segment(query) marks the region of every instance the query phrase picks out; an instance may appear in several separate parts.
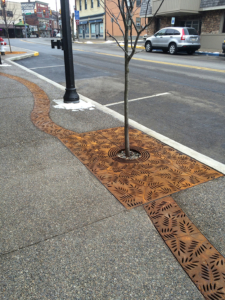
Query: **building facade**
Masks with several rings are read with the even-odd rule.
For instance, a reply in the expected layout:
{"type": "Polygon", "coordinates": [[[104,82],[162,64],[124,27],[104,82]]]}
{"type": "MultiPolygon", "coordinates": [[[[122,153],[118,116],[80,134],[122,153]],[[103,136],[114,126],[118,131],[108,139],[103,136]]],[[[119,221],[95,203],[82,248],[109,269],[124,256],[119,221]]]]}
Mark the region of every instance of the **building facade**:
{"type": "MultiPolygon", "coordinates": [[[[5,14],[6,12],[6,19],[8,26],[9,37],[11,38],[18,37],[23,37],[22,28],[16,27],[15,24],[19,23],[22,19],[22,15],[21,4],[18,2],[6,1],[5,14]]],[[[7,35],[6,30],[6,26],[3,14],[3,8],[0,7],[0,37],[6,37],[7,35]]]]}
{"type": "MultiPolygon", "coordinates": [[[[54,11],[51,11],[47,3],[39,1],[34,1],[36,2],[21,2],[22,12],[25,13],[25,19],[27,24],[36,29],[36,34],[41,37],[50,37],[54,35],[54,32],[58,32],[59,30],[58,19],[59,21],[59,13],[54,11]]],[[[35,32],[32,32],[32,34],[35,34],[35,32]]]]}
{"type": "MultiPolygon", "coordinates": [[[[77,10],[79,10],[80,18],[78,29],[79,35],[79,39],[107,39],[109,36],[109,34],[117,38],[122,38],[123,35],[118,26],[113,19],[111,13],[117,18],[121,28],[124,29],[122,18],[119,12],[119,9],[114,1],[109,0],[105,0],[105,2],[101,0],[79,0],[77,6],[77,10]]],[[[138,28],[141,28],[141,21],[140,14],[141,4],[141,0],[136,0],[133,18],[138,28]]],[[[135,36],[135,31],[133,27],[133,33],[135,36]]],[[[146,34],[146,31],[141,34],[143,35],[146,34]]]]}
{"type": "MultiPolygon", "coordinates": [[[[174,26],[180,26],[193,27],[197,30],[201,37],[201,47],[205,49],[221,49],[223,40],[225,39],[225,0],[165,0],[154,19],[148,29],[147,34],[151,35],[163,27],[171,26],[171,18],[175,16],[175,22],[174,26]]],[[[148,7],[147,6],[148,0],[143,0],[140,15],[141,18],[145,18],[146,15],[151,21],[151,19],[159,7],[161,0],[151,0],[148,7]]]]}
{"type": "Polygon", "coordinates": [[[79,39],[105,39],[105,13],[104,6],[101,5],[101,0],[79,0],[77,6],[77,10],[79,10],[80,18],[78,29],[78,33],[79,39]]]}

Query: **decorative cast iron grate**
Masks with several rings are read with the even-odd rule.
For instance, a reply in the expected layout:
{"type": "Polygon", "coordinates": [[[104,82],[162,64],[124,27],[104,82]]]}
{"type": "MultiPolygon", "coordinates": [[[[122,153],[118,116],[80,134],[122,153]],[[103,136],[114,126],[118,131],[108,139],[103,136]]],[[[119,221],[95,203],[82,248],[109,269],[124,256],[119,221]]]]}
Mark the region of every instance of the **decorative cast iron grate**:
{"type": "Polygon", "coordinates": [[[146,205],[145,206],[145,210],[161,236],[164,240],[171,251],[191,279],[196,285],[206,299],[213,300],[225,299],[225,259],[209,242],[199,231],[182,210],[170,196],[165,198],[156,200],[146,205]]]}

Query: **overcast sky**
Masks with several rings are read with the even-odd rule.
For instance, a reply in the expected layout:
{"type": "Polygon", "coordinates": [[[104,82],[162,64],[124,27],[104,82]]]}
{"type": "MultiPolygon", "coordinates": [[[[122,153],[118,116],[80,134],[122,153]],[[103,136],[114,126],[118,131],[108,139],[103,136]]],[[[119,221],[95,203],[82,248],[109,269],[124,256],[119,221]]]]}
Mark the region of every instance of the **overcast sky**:
{"type": "MultiPolygon", "coordinates": [[[[48,0],[43,0],[43,2],[48,3],[51,9],[54,10],[56,9],[56,1],[57,1],[57,9],[58,11],[61,5],[60,4],[60,0],[48,0]]],[[[73,11],[73,7],[75,4],[75,0],[69,0],[70,2],[70,6],[71,12],[73,11]]],[[[12,1],[9,2],[27,2],[29,1],[14,0],[12,1]]],[[[35,2],[33,1],[31,0],[31,2],[35,2]]]]}

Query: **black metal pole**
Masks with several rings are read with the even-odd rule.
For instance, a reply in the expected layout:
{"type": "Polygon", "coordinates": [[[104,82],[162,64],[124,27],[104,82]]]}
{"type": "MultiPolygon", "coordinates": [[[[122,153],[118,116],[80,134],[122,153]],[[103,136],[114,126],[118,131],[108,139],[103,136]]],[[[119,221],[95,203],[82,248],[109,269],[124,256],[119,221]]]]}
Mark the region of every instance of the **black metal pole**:
{"type": "Polygon", "coordinates": [[[76,91],[75,85],[74,72],[73,58],[72,45],[71,32],[70,19],[69,0],[61,0],[61,14],[62,26],[63,38],[64,60],[65,65],[66,85],[66,90],[65,94],[63,98],[65,103],[74,102],[79,102],[79,96],[76,91]]]}

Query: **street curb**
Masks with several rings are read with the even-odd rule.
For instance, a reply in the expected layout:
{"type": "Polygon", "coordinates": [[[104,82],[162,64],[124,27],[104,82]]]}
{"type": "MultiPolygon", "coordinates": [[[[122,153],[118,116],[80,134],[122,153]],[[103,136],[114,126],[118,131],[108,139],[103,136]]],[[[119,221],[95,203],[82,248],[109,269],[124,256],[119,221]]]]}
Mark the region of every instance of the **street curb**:
{"type": "MultiPolygon", "coordinates": [[[[192,149],[173,140],[144,126],[133,120],[129,118],[129,123],[132,127],[136,128],[145,133],[172,147],[173,148],[193,158],[202,163],[207,165],[216,170],[224,174],[225,174],[225,165],[192,149]]],[[[98,109],[114,117],[124,123],[124,116],[90,99],[80,94],[79,95],[82,101],[91,103],[98,109]]],[[[11,63],[30,73],[43,80],[64,91],[65,91],[65,87],[29,69],[14,62],[12,57],[11,59],[11,63]]],[[[14,60],[19,60],[20,56],[19,56],[14,60]]],[[[34,56],[32,53],[29,57],[34,56]]],[[[20,58],[25,58],[24,55],[20,58]]]]}
{"type": "Polygon", "coordinates": [[[220,56],[225,57],[225,54],[224,53],[216,52],[207,52],[197,51],[194,53],[201,55],[216,56],[220,56]]]}
{"type": "MultiPolygon", "coordinates": [[[[225,53],[215,52],[211,52],[199,51],[195,51],[195,54],[202,55],[214,56],[218,56],[225,57],[225,53]]],[[[138,46],[137,44],[136,48],[139,49],[145,49],[145,47],[143,46],[138,46]]],[[[128,45],[129,48],[132,48],[130,47],[132,46],[128,45]]],[[[121,47],[123,45],[125,45],[121,43],[121,47]]]]}
{"type": "Polygon", "coordinates": [[[32,57],[35,56],[39,56],[39,52],[35,52],[31,53],[28,53],[20,56],[12,57],[5,59],[12,62],[13,61],[20,60],[26,58],[32,57]]]}

